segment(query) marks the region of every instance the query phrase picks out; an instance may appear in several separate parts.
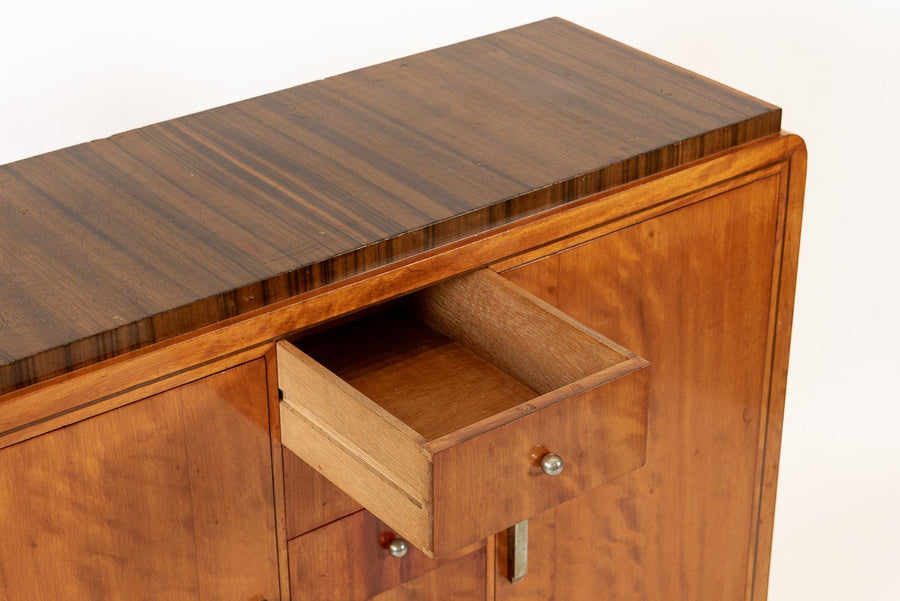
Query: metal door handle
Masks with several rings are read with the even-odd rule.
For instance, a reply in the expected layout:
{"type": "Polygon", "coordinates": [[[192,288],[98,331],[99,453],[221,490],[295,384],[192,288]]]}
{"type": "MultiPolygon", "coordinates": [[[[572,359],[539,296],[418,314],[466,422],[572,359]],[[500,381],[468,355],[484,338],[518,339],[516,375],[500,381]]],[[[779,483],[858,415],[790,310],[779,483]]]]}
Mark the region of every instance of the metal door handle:
{"type": "Polygon", "coordinates": [[[507,576],[510,582],[514,584],[519,582],[523,579],[527,572],[528,556],[528,520],[524,520],[507,529],[507,576]]]}

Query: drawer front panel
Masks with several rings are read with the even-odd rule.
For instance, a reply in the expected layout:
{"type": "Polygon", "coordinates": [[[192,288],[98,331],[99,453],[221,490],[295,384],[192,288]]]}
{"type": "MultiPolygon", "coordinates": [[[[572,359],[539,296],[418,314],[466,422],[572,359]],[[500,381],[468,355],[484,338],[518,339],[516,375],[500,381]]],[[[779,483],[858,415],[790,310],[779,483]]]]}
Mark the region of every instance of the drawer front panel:
{"type": "Polygon", "coordinates": [[[472,535],[487,536],[521,520],[531,517],[643,465],[646,455],[647,403],[635,403],[634,399],[647,398],[650,372],[645,368],[589,390],[437,453],[434,458],[435,479],[435,505],[442,510],[435,514],[435,554],[460,546],[472,535]],[[563,469],[558,475],[550,476],[543,472],[540,461],[548,452],[558,455],[563,460],[563,469]]]}
{"type": "MultiPolygon", "coordinates": [[[[396,536],[391,528],[366,511],[361,511],[289,541],[291,601],[363,601],[414,580],[422,576],[452,565],[458,560],[463,561],[470,572],[474,560],[476,569],[473,574],[465,574],[465,580],[479,579],[476,589],[485,590],[486,562],[483,542],[470,546],[442,560],[432,560],[411,545],[405,556],[398,558],[388,553],[387,546],[396,536]]],[[[438,574],[428,582],[428,587],[437,587],[449,595],[454,589],[456,577],[451,567],[445,576],[438,574]]]]}

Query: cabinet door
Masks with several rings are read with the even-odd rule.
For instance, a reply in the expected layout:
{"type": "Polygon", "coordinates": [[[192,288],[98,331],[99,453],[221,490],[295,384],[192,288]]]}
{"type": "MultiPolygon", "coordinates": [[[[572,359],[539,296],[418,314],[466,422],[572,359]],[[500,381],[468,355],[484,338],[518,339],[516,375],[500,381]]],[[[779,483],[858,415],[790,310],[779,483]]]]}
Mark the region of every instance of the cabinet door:
{"type": "Polygon", "coordinates": [[[254,600],[279,598],[272,467],[265,365],[260,359],[7,448],[0,452],[0,597],[3,601],[64,600],[254,600]]]}
{"type": "Polygon", "coordinates": [[[746,599],[754,559],[761,467],[768,404],[774,277],[779,251],[778,219],[781,178],[772,176],[505,272],[506,277],[589,326],[601,331],[649,360],[652,366],[647,462],[644,467],[586,495],[531,519],[528,575],[517,585],[498,577],[497,598],[503,601],[562,599],[568,601],[627,600],[714,601],[746,599]]]}

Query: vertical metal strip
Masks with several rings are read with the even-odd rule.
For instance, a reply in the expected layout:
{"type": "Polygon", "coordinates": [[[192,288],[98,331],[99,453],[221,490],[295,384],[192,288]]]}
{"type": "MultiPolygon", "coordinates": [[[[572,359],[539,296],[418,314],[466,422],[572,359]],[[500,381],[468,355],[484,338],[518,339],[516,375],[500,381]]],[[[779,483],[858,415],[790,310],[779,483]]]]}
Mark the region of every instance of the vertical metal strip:
{"type": "Polygon", "coordinates": [[[507,576],[511,583],[515,584],[521,581],[527,573],[528,553],[528,519],[507,528],[507,558],[508,562],[507,576]]]}

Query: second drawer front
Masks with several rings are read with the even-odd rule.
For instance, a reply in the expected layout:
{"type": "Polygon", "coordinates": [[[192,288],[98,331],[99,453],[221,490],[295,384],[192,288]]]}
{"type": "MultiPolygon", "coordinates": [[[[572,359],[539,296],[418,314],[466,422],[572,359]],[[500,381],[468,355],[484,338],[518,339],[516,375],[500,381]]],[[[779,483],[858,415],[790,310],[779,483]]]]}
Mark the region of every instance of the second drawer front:
{"type": "Polygon", "coordinates": [[[363,601],[412,581],[427,574],[431,576],[427,589],[440,591],[442,600],[456,598],[455,591],[485,591],[486,563],[484,543],[471,545],[442,560],[432,560],[410,545],[405,556],[399,558],[391,555],[388,550],[389,542],[395,537],[391,529],[367,511],[360,511],[349,516],[291,540],[288,545],[292,601],[363,601]]]}

